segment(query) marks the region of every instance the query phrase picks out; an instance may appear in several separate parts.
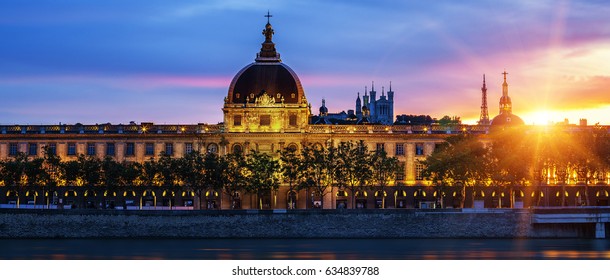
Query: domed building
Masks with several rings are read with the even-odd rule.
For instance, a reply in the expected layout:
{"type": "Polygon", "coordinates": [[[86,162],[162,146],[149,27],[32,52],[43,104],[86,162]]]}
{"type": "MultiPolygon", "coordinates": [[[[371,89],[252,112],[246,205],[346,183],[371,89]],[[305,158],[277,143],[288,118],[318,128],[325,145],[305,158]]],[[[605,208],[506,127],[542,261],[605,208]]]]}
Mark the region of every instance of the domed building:
{"type": "Polygon", "coordinates": [[[272,40],[274,32],[269,20],[262,33],[265,38],[260,51],[257,55],[254,63],[249,64],[237,73],[230,84],[227,96],[223,107],[225,128],[227,132],[297,132],[305,129],[309,121],[310,111],[301,82],[295,72],[285,64],[281,62],[280,55],[276,50],[275,45],[272,40]]]}
{"type": "Polygon", "coordinates": [[[508,94],[508,86],[506,76],[508,74],[505,70],[502,74],[504,75],[503,90],[503,94],[500,99],[499,106],[499,115],[493,118],[491,122],[491,128],[493,129],[501,127],[512,126],[520,126],[525,124],[523,120],[519,116],[512,114],[512,102],[510,97],[508,94]]]}

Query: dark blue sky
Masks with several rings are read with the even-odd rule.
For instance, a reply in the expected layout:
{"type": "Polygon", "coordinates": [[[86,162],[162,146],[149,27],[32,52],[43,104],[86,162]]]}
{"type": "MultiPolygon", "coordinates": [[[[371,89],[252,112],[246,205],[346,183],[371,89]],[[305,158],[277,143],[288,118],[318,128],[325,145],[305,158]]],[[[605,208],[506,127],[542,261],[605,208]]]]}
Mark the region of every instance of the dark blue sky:
{"type": "Polygon", "coordinates": [[[479,114],[482,75],[487,74],[490,116],[496,115],[504,68],[509,72],[509,89],[515,113],[522,116],[527,123],[543,123],[549,120],[588,118],[590,123],[601,122],[610,125],[610,19],[610,5],[603,1],[153,1],[0,1],[0,87],[0,124],[97,123],[120,123],[150,121],[161,123],[214,123],[222,121],[221,107],[231,79],[241,68],[252,62],[264,38],[261,33],[267,20],[262,16],[270,10],[275,31],[274,42],[283,59],[300,77],[315,114],[323,97],[330,111],[353,109],[356,94],[375,81],[378,92],[391,81],[396,95],[395,113],[400,114],[428,114],[434,117],[458,115],[472,124],[479,114]]]}

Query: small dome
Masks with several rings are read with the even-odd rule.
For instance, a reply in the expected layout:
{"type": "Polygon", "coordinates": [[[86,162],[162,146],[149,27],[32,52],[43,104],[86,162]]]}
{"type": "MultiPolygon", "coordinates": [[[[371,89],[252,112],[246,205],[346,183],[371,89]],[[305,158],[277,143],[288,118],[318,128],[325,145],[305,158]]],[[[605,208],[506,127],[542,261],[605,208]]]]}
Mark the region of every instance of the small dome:
{"type": "Polygon", "coordinates": [[[514,126],[523,125],[525,124],[523,120],[518,116],[511,113],[510,113],[505,112],[493,118],[491,122],[491,126],[514,126]]]}

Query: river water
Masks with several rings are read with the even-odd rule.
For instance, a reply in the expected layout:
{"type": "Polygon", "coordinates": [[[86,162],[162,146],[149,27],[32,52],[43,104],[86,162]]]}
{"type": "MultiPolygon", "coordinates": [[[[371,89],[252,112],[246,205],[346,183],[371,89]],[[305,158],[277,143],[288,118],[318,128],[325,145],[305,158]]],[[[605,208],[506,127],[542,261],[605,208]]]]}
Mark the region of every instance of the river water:
{"type": "Polygon", "coordinates": [[[270,260],[274,259],[291,260],[353,260],[371,259],[394,260],[459,259],[473,260],[482,259],[610,259],[610,240],[599,239],[378,239],[0,239],[0,259],[8,260],[12,259],[73,260],[85,259],[90,260],[140,260],[144,259],[185,260],[193,259],[202,260],[270,260]]]}

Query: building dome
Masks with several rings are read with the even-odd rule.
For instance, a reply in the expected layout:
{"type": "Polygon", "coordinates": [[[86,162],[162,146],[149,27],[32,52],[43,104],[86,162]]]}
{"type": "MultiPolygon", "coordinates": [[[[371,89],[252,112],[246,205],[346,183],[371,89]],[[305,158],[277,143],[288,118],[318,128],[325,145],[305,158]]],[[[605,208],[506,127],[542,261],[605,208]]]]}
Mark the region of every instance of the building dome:
{"type": "Polygon", "coordinates": [[[255,103],[257,98],[268,95],[264,98],[266,102],[290,104],[295,104],[305,102],[303,89],[300,81],[295,72],[286,65],[281,62],[280,55],[276,50],[275,45],[272,40],[274,32],[272,26],[268,21],[262,33],[265,37],[260,51],[257,55],[254,63],[248,65],[238,72],[231,82],[228,93],[227,103],[255,103]]]}
{"type": "Polygon", "coordinates": [[[511,113],[505,112],[493,118],[491,122],[491,126],[514,126],[523,125],[525,124],[523,120],[518,116],[511,113]]]}
{"type": "MultiPolygon", "coordinates": [[[[309,123],[311,114],[311,107],[308,103],[300,80],[294,71],[287,65],[283,64],[272,40],[274,31],[268,19],[262,33],[265,39],[260,50],[256,55],[254,62],[241,69],[234,77],[230,84],[227,95],[224,100],[223,112],[224,118],[224,128],[226,132],[299,132],[304,131],[309,123]]],[[[268,151],[273,151],[273,145],[263,147],[268,151]]],[[[265,17],[272,17],[269,13],[265,17]]]]}
{"type": "Polygon", "coordinates": [[[228,93],[228,103],[254,103],[257,98],[265,94],[273,98],[276,103],[294,104],[301,103],[304,92],[300,81],[295,72],[286,65],[280,62],[274,62],[258,61],[245,67],[236,74],[230,85],[228,93]]]}

